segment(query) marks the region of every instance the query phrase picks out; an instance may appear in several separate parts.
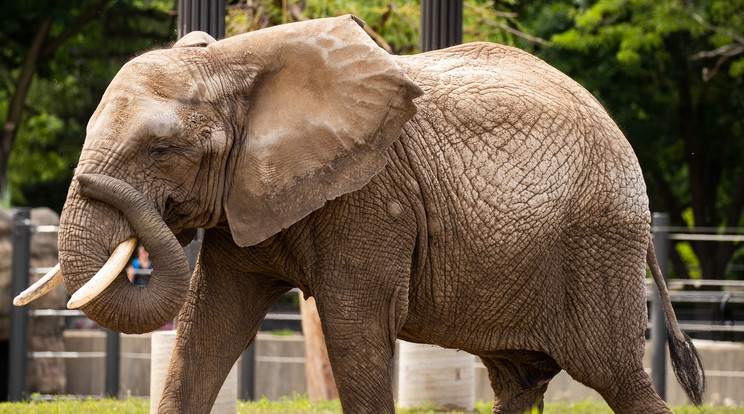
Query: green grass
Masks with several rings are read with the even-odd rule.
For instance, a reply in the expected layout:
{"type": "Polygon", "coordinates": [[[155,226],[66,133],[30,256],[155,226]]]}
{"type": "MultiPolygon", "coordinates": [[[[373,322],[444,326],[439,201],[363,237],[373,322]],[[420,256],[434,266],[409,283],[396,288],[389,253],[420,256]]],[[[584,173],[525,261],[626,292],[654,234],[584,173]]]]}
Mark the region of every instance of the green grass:
{"type": "Polygon", "coordinates": [[[89,414],[112,413],[131,413],[136,414],[149,412],[149,400],[141,398],[133,398],[122,400],[107,399],[101,400],[85,399],[87,400],[69,399],[60,398],[52,401],[42,401],[32,397],[32,401],[21,403],[0,403],[0,413],[7,414],[65,414],[82,413],[89,414]]]}
{"type": "MultiPolygon", "coordinates": [[[[149,412],[149,400],[141,398],[132,398],[124,400],[116,400],[112,399],[98,400],[89,399],[83,400],[61,398],[53,401],[44,401],[32,397],[32,401],[21,403],[0,403],[0,413],[17,414],[74,414],[83,413],[87,414],[110,413],[144,414],[149,412]]],[[[238,414],[278,414],[282,413],[307,414],[341,414],[341,407],[338,400],[322,402],[312,402],[306,398],[298,396],[292,398],[285,398],[275,401],[263,400],[252,402],[238,402],[238,414]]],[[[543,414],[606,414],[613,413],[604,402],[596,402],[589,400],[581,403],[547,403],[543,414]]],[[[734,408],[705,406],[701,409],[691,406],[672,407],[677,414],[744,414],[744,408],[734,408]]],[[[398,409],[397,413],[404,414],[440,414],[447,413],[452,414],[461,413],[431,406],[418,409],[398,409]]],[[[491,404],[482,402],[475,405],[478,413],[487,414],[491,412],[491,404]]]]}

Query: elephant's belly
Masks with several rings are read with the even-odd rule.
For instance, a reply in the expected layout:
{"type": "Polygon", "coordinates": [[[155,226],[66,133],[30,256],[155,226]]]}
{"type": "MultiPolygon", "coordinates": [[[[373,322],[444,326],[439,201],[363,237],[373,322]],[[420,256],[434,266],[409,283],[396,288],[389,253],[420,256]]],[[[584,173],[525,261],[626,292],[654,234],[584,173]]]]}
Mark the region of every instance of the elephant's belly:
{"type": "Polygon", "coordinates": [[[498,349],[534,349],[538,339],[545,336],[557,322],[557,317],[551,310],[554,304],[560,301],[561,292],[554,287],[564,278],[557,265],[558,261],[550,258],[551,248],[540,249],[540,242],[532,240],[533,246],[509,257],[503,252],[490,256],[488,260],[474,261],[451,254],[432,260],[427,270],[428,276],[425,281],[412,282],[407,321],[400,333],[401,338],[465,350],[472,353],[480,354],[498,349]]]}

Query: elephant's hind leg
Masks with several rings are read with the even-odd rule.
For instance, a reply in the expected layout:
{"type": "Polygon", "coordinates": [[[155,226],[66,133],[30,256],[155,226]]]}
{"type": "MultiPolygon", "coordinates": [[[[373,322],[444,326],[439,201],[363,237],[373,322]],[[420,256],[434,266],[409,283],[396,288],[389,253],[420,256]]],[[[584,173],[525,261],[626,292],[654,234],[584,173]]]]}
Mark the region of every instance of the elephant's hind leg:
{"type": "Polygon", "coordinates": [[[624,413],[673,413],[656,392],[653,386],[651,379],[648,374],[644,371],[641,365],[635,371],[627,372],[618,372],[613,378],[613,384],[604,387],[598,384],[593,386],[602,396],[615,413],[621,414],[624,413]]]}
{"type": "Polygon", "coordinates": [[[494,392],[494,402],[493,413],[522,414],[536,408],[542,413],[543,409],[543,398],[549,382],[561,369],[554,360],[542,352],[524,351],[506,351],[496,356],[490,356],[481,358],[488,371],[491,385],[494,392]]]}
{"type": "MultiPolygon", "coordinates": [[[[614,412],[620,414],[647,413],[672,413],[670,409],[655,391],[650,377],[644,370],[641,358],[643,353],[631,352],[630,348],[624,348],[626,351],[616,349],[613,355],[610,345],[607,345],[609,352],[599,355],[595,355],[589,358],[590,364],[573,364],[563,367],[574,379],[596,390],[605,400],[614,412]]],[[[575,355],[575,361],[587,361],[586,355],[575,355]]]]}
{"type": "Polygon", "coordinates": [[[626,223],[622,233],[611,232],[601,226],[585,229],[569,242],[564,267],[570,280],[563,303],[560,309],[564,328],[554,336],[556,349],[551,353],[565,371],[575,379],[598,391],[616,413],[666,413],[671,412],[655,391],[649,376],[644,370],[642,360],[645,348],[645,332],[647,325],[647,314],[645,290],[645,260],[648,232],[647,224],[643,223],[632,226],[626,223]]]}

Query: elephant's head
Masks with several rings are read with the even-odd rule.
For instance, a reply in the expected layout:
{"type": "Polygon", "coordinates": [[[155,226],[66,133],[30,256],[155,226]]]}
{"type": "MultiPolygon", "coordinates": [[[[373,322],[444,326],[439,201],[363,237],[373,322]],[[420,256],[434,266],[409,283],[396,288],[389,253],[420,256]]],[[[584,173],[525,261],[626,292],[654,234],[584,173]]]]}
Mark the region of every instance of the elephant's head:
{"type": "Polygon", "coordinates": [[[154,271],[147,286],[133,286],[121,272],[122,265],[108,264],[118,276],[102,291],[94,289],[81,303],[86,314],[101,325],[120,332],[136,333],[153,330],[173,319],[184,302],[190,274],[181,246],[190,239],[190,229],[227,223],[236,244],[250,247],[300,220],[328,200],[362,187],[385,166],[384,152],[399,136],[401,127],[416,111],[412,100],[422,92],[364,32],[358,20],[349,16],[279,26],[216,42],[204,34],[191,35],[169,49],[148,52],[127,63],[112,81],[87,127],[87,136],[61,218],[59,240],[61,270],[69,292],[76,292],[95,275],[121,243],[136,236],[150,253],[154,271]]]}

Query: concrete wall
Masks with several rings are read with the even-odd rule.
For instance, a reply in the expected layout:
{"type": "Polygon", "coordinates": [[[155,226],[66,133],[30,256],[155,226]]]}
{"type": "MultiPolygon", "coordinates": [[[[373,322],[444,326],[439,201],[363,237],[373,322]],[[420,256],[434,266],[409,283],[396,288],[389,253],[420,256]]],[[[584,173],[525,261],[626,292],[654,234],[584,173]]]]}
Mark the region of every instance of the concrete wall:
{"type": "MultiPolygon", "coordinates": [[[[260,332],[256,341],[256,398],[265,397],[272,400],[285,396],[305,393],[304,350],[302,335],[280,336],[260,332]]],[[[744,407],[744,344],[740,343],[697,340],[694,342],[704,361],[708,382],[705,403],[744,407]]],[[[150,370],[150,334],[140,335],[122,335],[121,348],[121,381],[120,396],[132,395],[147,396],[149,392],[150,370]]],[[[68,392],[72,394],[99,395],[103,393],[104,381],[104,358],[83,359],[67,359],[68,392]]],[[[571,379],[564,371],[551,381],[545,400],[551,402],[558,401],[579,402],[589,398],[599,401],[603,400],[598,393],[571,379]]],[[[105,333],[96,331],[75,331],[69,330],[64,332],[66,351],[105,351],[105,333]]],[[[492,395],[486,370],[478,359],[474,357],[475,371],[475,400],[491,401],[492,395]]],[[[667,371],[667,401],[672,405],[687,404],[687,400],[668,366],[667,371]]],[[[646,351],[645,366],[650,366],[649,343],[646,351]]]]}
{"type": "Polygon", "coordinates": [[[283,396],[291,396],[295,393],[302,394],[306,393],[305,372],[305,356],[304,341],[302,335],[282,336],[266,333],[259,333],[256,340],[255,395],[257,399],[265,397],[271,400],[275,400],[283,396]]]}
{"type": "MultiPolygon", "coordinates": [[[[66,352],[94,352],[101,353],[101,357],[85,358],[66,358],[67,385],[69,394],[90,395],[100,395],[104,394],[105,378],[105,349],[106,335],[103,331],[91,330],[65,330],[63,334],[66,352]]],[[[148,396],[150,384],[150,357],[151,347],[150,334],[142,335],[121,335],[120,349],[121,353],[120,366],[120,396],[148,396]]]]}
{"type": "MultiPolygon", "coordinates": [[[[12,212],[0,208],[0,361],[0,395],[7,396],[8,387],[7,368],[11,304],[13,297],[11,290],[12,250],[12,212]]],[[[46,394],[63,394],[67,392],[65,380],[65,364],[62,358],[41,358],[29,361],[27,368],[27,388],[46,394]]],[[[28,333],[28,351],[64,351],[63,338],[63,319],[59,316],[36,316],[29,318],[28,333]]],[[[31,233],[30,269],[50,268],[57,263],[57,234],[46,232],[31,233]]],[[[45,295],[31,303],[27,308],[34,309],[66,309],[67,291],[62,283],[45,295]]],[[[31,222],[35,225],[59,225],[59,219],[55,212],[47,208],[36,208],[31,210],[31,222]]],[[[43,273],[33,272],[29,278],[29,285],[42,277],[43,273]]]]}

